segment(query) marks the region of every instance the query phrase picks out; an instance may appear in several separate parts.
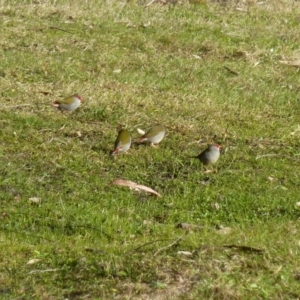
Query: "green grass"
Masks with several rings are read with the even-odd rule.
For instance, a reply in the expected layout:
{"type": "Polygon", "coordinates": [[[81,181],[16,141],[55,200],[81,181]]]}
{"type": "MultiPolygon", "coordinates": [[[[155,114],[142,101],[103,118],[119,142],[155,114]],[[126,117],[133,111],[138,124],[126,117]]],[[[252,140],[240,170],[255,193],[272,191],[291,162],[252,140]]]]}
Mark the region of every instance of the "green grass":
{"type": "Polygon", "coordinates": [[[300,299],[299,231],[300,138],[299,89],[298,69],[281,64],[282,60],[299,59],[299,3],[291,1],[222,1],[218,4],[208,1],[183,1],[165,5],[155,2],[145,8],[146,1],[16,1],[0,1],[1,48],[0,89],[0,158],[0,299],[300,299]],[[165,123],[168,133],[158,148],[133,144],[127,154],[110,157],[119,125],[126,126],[135,140],[138,136],[137,128],[146,129],[157,123],[165,123]],[[224,151],[213,173],[206,174],[200,163],[189,157],[198,154],[211,142],[221,143],[224,151]],[[63,114],[51,107],[53,101],[77,92],[86,100],[76,112],[63,114]],[[116,178],[126,179],[151,187],[161,194],[160,198],[110,184],[116,178]],[[193,229],[180,229],[181,222],[196,225],[193,229]],[[39,198],[39,203],[32,203],[33,196],[39,198]]]}

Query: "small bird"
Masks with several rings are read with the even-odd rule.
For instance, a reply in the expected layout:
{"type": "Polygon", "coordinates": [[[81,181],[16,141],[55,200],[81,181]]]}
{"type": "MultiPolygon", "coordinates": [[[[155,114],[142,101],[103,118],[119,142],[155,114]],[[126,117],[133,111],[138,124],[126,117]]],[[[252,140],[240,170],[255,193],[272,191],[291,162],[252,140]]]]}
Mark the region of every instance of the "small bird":
{"type": "Polygon", "coordinates": [[[121,129],[120,131],[119,129],[118,135],[115,142],[114,149],[115,150],[111,151],[111,155],[114,155],[118,153],[123,153],[127,151],[130,148],[131,144],[131,137],[129,133],[126,129],[121,129]]]}
{"type": "Polygon", "coordinates": [[[82,99],[78,94],[74,94],[74,95],[64,98],[65,99],[55,101],[52,105],[55,107],[56,107],[61,110],[73,111],[75,110],[81,105],[82,99]]]}
{"type": "Polygon", "coordinates": [[[162,125],[157,125],[149,129],[149,131],[139,138],[138,141],[139,143],[146,142],[150,142],[152,146],[155,145],[159,144],[163,139],[165,135],[166,131],[164,126],[162,125]]]}
{"type": "Polygon", "coordinates": [[[197,156],[192,157],[195,158],[199,159],[202,163],[202,164],[206,166],[212,164],[216,163],[220,156],[220,152],[221,146],[217,144],[213,144],[211,145],[197,156]]]}

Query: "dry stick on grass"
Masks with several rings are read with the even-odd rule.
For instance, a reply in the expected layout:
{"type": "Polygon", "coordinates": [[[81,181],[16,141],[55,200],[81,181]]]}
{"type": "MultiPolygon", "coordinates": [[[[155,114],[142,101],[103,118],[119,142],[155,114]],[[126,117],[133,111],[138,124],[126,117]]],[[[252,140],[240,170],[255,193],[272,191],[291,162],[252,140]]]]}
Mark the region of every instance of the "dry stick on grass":
{"type": "Polygon", "coordinates": [[[289,60],[291,61],[286,60],[282,61],[283,60],[279,61],[280,63],[288,66],[296,67],[300,67],[300,60],[289,60]]]}
{"type": "Polygon", "coordinates": [[[264,249],[256,248],[248,246],[230,245],[223,245],[224,248],[231,248],[239,250],[246,252],[250,252],[261,253],[266,251],[264,249]]]}
{"type": "Polygon", "coordinates": [[[58,30],[71,34],[72,34],[72,32],[62,29],[58,27],[52,26],[48,27],[49,29],[58,30]]]}
{"type": "Polygon", "coordinates": [[[58,30],[71,34],[72,34],[72,32],[62,29],[58,27],[52,26],[47,26],[49,27],[32,28],[28,30],[34,30],[41,31],[49,29],[58,30]]]}
{"type": "Polygon", "coordinates": [[[230,73],[237,76],[240,75],[235,71],[226,66],[224,66],[222,67],[230,73]]]}
{"type": "Polygon", "coordinates": [[[256,160],[264,157],[275,157],[279,156],[282,157],[296,161],[300,161],[299,159],[294,158],[290,156],[279,154],[267,154],[263,155],[260,155],[256,157],[256,160]]]}
{"type": "Polygon", "coordinates": [[[151,0],[150,2],[145,5],[145,7],[149,6],[157,0],[151,0]]]}
{"type": "Polygon", "coordinates": [[[20,105],[8,106],[0,107],[0,109],[6,109],[17,108],[26,106],[33,107],[35,106],[31,104],[18,104],[20,105]]]}
{"type": "Polygon", "coordinates": [[[154,255],[155,256],[159,253],[178,244],[180,240],[181,241],[182,240],[182,236],[180,237],[172,243],[164,247],[159,249],[154,255]]]}
{"type": "Polygon", "coordinates": [[[256,248],[248,246],[242,245],[241,246],[232,244],[234,245],[222,245],[218,246],[212,245],[201,245],[198,249],[197,247],[197,251],[202,251],[211,250],[215,251],[216,250],[224,250],[224,248],[225,248],[242,251],[244,252],[262,254],[260,253],[264,253],[267,251],[264,249],[256,248]]]}
{"type": "Polygon", "coordinates": [[[46,269],[44,270],[33,270],[27,273],[28,274],[42,273],[51,272],[55,272],[60,270],[58,269],[46,269]]]}

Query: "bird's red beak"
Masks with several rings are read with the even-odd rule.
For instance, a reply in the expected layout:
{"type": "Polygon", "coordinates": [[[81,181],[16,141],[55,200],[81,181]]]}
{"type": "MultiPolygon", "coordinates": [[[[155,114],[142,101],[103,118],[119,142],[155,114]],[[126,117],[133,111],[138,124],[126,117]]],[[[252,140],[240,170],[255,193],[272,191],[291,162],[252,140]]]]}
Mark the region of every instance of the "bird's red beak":
{"type": "Polygon", "coordinates": [[[73,96],[77,98],[82,102],[83,102],[83,100],[81,96],[77,94],[76,94],[73,96]]]}
{"type": "Polygon", "coordinates": [[[51,106],[55,107],[59,107],[59,103],[57,102],[55,102],[51,104],[53,105],[51,106]]]}
{"type": "Polygon", "coordinates": [[[118,153],[122,148],[123,147],[121,147],[114,149],[111,153],[111,155],[114,155],[118,153]]]}

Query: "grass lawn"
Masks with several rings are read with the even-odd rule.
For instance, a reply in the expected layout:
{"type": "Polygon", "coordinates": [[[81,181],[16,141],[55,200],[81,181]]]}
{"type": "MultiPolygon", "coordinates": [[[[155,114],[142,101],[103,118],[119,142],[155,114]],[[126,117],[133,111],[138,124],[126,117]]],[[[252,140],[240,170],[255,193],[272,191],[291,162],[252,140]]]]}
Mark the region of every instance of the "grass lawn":
{"type": "Polygon", "coordinates": [[[69,0],[45,1],[0,0],[0,123],[0,299],[30,300],[79,299],[183,299],[237,299],[300,299],[300,171],[300,85],[299,81],[300,53],[300,2],[291,0],[185,1],[73,1],[69,0]],[[157,148],[134,143],[125,154],[110,156],[119,128],[126,126],[135,142],[139,136],[137,129],[146,130],[159,123],[166,125],[167,135],[157,148]],[[222,156],[208,174],[199,161],[192,158],[212,143],[223,145],[222,156]],[[61,113],[50,104],[74,93],[80,94],[85,101],[77,111],[61,113]],[[161,194],[162,198],[110,184],[116,179],[125,179],[150,187],[161,194]]]}

